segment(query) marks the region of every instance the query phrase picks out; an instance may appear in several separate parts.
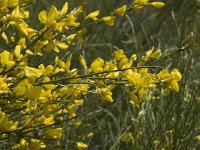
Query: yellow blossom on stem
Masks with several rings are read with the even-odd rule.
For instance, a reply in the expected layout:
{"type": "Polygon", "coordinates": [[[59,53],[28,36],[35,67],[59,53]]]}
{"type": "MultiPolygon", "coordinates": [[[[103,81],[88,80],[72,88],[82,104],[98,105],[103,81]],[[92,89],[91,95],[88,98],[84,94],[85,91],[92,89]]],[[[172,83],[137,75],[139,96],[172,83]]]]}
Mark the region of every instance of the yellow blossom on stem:
{"type": "Polygon", "coordinates": [[[57,9],[54,5],[52,5],[49,11],[48,15],[47,16],[47,12],[44,10],[39,13],[38,18],[42,24],[45,24],[55,26],[56,25],[56,21],[58,18],[59,17],[57,9]]]}
{"type": "Polygon", "coordinates": [[[165,6],[165,3],[161,2],[151,2],[151,4],[152,6],[157,8],[161,8],[165,6]]]}
{"type": "Polygon", "coordinates": [[[69,47],[69,45],[65,43],[56,41],[57,42],[52,43],[57,47],[53,47],[57,50],[54,51],[58,52],[60,51],[56,48],[58,48],[62,50],[67,50],[69,47]]]}
{"type": "Polygon", "coordinates": [[[123,6],[115,10],[114,12],[120,16],[124,16],[125,13],[127,8],[127,5],[123,5],[123,6]]]}
{"type": "Polygon", "coordinates": [[[62,136],[62,128],[57,128],[55,129],[50,129],[45,132],[45,135],[48,137],[56,139],[60,139],[62,136]]]}
{"type": "Polygon", "coordinates": [[[61,11],[61,15],[66,15],[68,10],[68,6],[69,8],[68,3],[69,2],[65,2],[65,3],[62,8],[61,11]]]}
{"type": "Polygon", "coordinates": [[[131,105],[132,103],[134,107],[135,106],[139,108],[139,104],[140,104],[138,97],[136,96],[134,91],[129,94],[131,101],[131,105]]]}
{"type": "Polygon", "coordinates": [[[145,4],[149,1],[147,0],[135,0],[135,4],[142,5],[147,5],[145,4]]]}
{"type": "Polygon", "coordinates": [[[67,106],[67,108],[66,108],[68,113],[71,119],[72,118],[76,116],[76,112],[74,110],[72,106],[67,106]]]}
{"type": "Polygon", "coordinates": [[[1,0],[0,3],[0,8],[6,7],[7,5],[7,1],[9,0],[1,0]]]}
{"type": "Polygon", "coordinates": [[[173,79],[177,81],[180,81],[182,79],[182,75],[181,74],[178,70],[179,69],[174,68],[171,73],[172,76],[173,74],[173,79]]]}
{"type": "Polygon", "coordinates": [[[25,76],[29,79],[35,79],[40,77],[43,73],[44,72],[39,69],[34,68],[26,66],[24,68],[25,76]]]}
{"type": "Polygon", "coordinates": [[[89,19],[89,18],[95,21],[96,21],[98,16],[100,13],[100,11],[98,10],[95,11],[89,14],[85,17],[85,19],[89,19]]]}
{"type": "Polygon", "coordinates": [[[1,36],[5,41],[7,45],[9,42],[8,38],[5,32],[2,32],[1,36]]]}
{"type": "MultiPolygon", "coordinates": [[[[162,81],[168,85],[168,89],[172,91],[177,92],[179,92],[179,88],[178,81],[180,81],[182,77],[181,73],[177,70],[179,69],[173,69],[171,73],[169,73],[169,71],[165,69],[164,69],[160,71],[158,75],[158,76],[162,81]]],[[[167,90],[168,92],[166,93],[169,93],[169,91],[167,90]]]]}
{"type": "Polygon", "coordinates": [[[15,62],[13,60],[13,55],[9,52],[6,50],[1,53],[0,54],[0,67],[4,67],[5,66],[9,69],[13,67],[15,64],[15,62]]]}
{"type": "Polygon", "coordinates": [[[17,126],[18,126],[18,122],[16,121],[17,122],[13,122],[11,119],[10,121],[8,117],[4,112],[0,111],[0,132],[5,131],[12,131],[16,130],[17,126]]]}
{"type": "Polygon", "coordinates": [[[92,71],[92,72],[96,73],[101,72],[103,71],[104,61],[104,60],[100,58],[96,58],[98,59],[95,59],[92,63],[90,67],[92,71]]]}
{"type": "Polygon", "coordinates": [[[51,125],[54,124],[54,116],[52,113],[51,115],[45,116],[43,115],[37,119],[37,122],[41,124],[47,125],[51,125]]]}
{"type": "Polygon", "coordinates": [[[177,81],[175,80],[171,80],[173,81],[169,82],[169,86],[170,90],[174,91],[175,92],[179,92],[179,86],[177,81]]]}
{"type": "Polygon", "coordinates": [[[88,145],[82,142],[76,142],[77,148],[79,150],[83,150],[88,148],[88,145]]]}
{"type": "Polygon", "coordinates": [[[100,94],[102,99],[105,100],[109,102],[113,102],[112,96],[112,92],[107,88],[102,88],[100,94]]]}
{"type": "Polygon", "coordinates": [[[101,17],[101,21],[103,21],[106,25],[111,26],[115,25],[114,24],[115,18],[115,16],[106,16],[102,18],[101,17]]]}
{"type": "Polygon", "coordinates": [[[31,150],[38,150],[46,148],[46,144],[42,141],[41,140],[32,138],[28,143],[28,148],[31,150]]]}
{"type": "Polygon", "coordinates": [[[144,8],[145,7],[137,4],[133,6],[132,10],[134,11],[138,11],[144,8]]]}
{"type": "Polygon", "coordinates": [[[17,0],[8,0],[7,3],[7,7],[12,8],[16,7],[17,6],[18,6],[19,1],[17,0]]]}
{"type": "Polygon", "coordinates": [[[79,61],[81,65],[84,69],[85,70],[87,70],[87,65],[85,60],[81,54],[79,57],[79,61]]]}
{"type": "Polygon", "coordinates": [[[34,86],[33,88],[32,86],[27,88],[26,89],[24,94],[27,98],[32,99],[38,99],[39,98],[42,91],[42,88],[38,86],[34,86]]]}

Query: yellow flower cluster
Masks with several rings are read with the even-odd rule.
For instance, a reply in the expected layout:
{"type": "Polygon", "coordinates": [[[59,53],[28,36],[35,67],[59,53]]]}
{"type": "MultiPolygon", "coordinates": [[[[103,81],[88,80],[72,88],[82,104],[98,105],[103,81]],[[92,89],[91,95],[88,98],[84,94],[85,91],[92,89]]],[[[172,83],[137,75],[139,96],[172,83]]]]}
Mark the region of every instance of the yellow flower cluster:
{"type": "MultiPolygon", "coordinates": [[[[57,57],[55,60],[56,67],[50,65],[46,66],[42,64],[37,68],[22,65],[25,63],[20,64],[14,69],[5,75],[1,75],[0,93],[6,98],[1,98],[1,102],[4,106],[1,113],[0,120],[0,129],[4,136],[9,136],[4,132],[9,131],[15,132],[26,127],[27,133],[29,134],[34,132],[33,126],[50,126],[55,124],[55,120],[59,119],[61,115],[55,115],[62,112],[62,118],[72,118],[77,116],[76,112],[76,108],[83,104],[84,102],[83,96],[91,93],[99,95],[99,100],[104,100],[109,102],[113,102],[112,93],[111,91],[120,84],[124,85],[126,87],[132,87],[132,91],[130,91],[130,98],[133,105],[138,107],[152,89],[156,88],[157,84],[165,85],[167,91],[168,89],[177,93],[179,89],[177,81],[180,81],[181,75],[179,71],[175,69],[170,73],[166,69],[162,69],[158,74],[151,74],[149,67],[138,65],[136,63],[137,57],[135,53],[129,58],[125,55],[123,50],[119,49],[113,53],[113,59],[106,61],[100,58],[96,58],[89,67],[81,55],[80,63],[86,71],[85,75],[78,74],[78,69],[74,68],[71,69],[71,65],[72,55],[69,56],[65,62],[57,57]],[[22,115],[21,119],[24,120],[18,123],[18,121],[8,117],[3,111],[8,108],[12,110],[13,108],[21,110],[17,112],[22,115]],[[14,95],[15,99],[14,104],[12,99],[8,98],[14,95]],[[64,75],[57,77],[54,76],[59,73],[64,75]],[[134,63],[137,67],[133,67],[134,63]]],[[[62,128],[48,128],[41,136],[52,138],[61,138],[62,132],[62,128]]],[[[142,58],[150,57],[151,59],[160,55],[160,50],[152,51],[146,53],[142,58]]],[[[1,74],[8,69],[6,64],[10,61],[0,60],[6,62],[1,64],[1,74]]],[[[15,62],[17,59],[15,57],[11,60],[15,62]]],[[[12,55],[12,54],[6,51],[7,55],[12,55]]],[[[1,58],[5,52],[0,54],[1,58]]]]}
{"type": "Polygon", "coordinates": [[[152,6],[156,8],[161,8],[165,6],[165,3],[161,2],[149,2],[149,0],[135,0],[135,5],[133,6],[133,10],[136,11],[141,10],[141,9],[145,7],[143,6],[152,6]]]}
{"type": "MultiPolygon", "coordinates": [[[[80,17],[85,11],[83,7],[79,6],[72,10],[67,7],[69,7],[67,1],[59,11],[54,5],[50,7],[49,11],[43,10],[37,15],[42,27],[40,30],[33,29],[26,21],[29,17],[29,11],[26,9],[31,0],[0,0],[0,30],[2,39],[4,40],[6,49],[1,48],[0,55],[0,135],[0,140],[8,139],[12,136],[20,135],[19,143],[12,147],[16,149],[35,149],[46,148],[46,144],[44,139],[50,140],[61,139],[63,134],[63,127],[66,122],[74,124],[74,120],[78,115],[79,109],[86,101],[85,97],[92,94],[101,102],[113,102],[112,90],[119,85],[131,90],[129,93],[131,103],[135,106],[139,107],[142,101],[146,100],[146,95],[159,84],[164,87],[166,91],[171,91],[178,92],[179,88],[178,83],[181,79],[181,75],[177,69],[170,71],[164,69],[157,73],[152,73],[151,66],[144,66],[145,63],[161,56],[161,50],[149,50],[139,62],[136,53],[127,58],[122,49],[115,51],[109,61],[106,61],[101,58],[97,58],[88,65],[85,59],[81,54],[78,58],[84,72],[79,68],[73,68],[72,61],[72,54],[66,53],[67,58],[57,56],[52,64],[45,64],[41,63],[37,65],[31,62],[35,58],[43,56],[44,53],[52,50],[58,53],[61,50],[66,50],[75,45],[77,41],[84,42],[83,36],[86,31],[87,27],[81,28],[81,22],[80,17]],[[7,34],[10,26],[15,28],[16,31],[9,38],[7,34]],[[7,45],[14,45],[11,48],[7,45]]],[[[126,4],[112,11],[111,15],[100,17],[100,10],[89,13],[84,17],[85,21],[96,23],[104,23],[110,26],[114,25],[115,19],[119,16],[123,16],[130,10],[126,4]]],[[[159,8],[165,5],[160,2],[150,2],[143,0],[137,0],[131,7],[131,11],[137,7],[141,7],[150,5],[159,8]]],[[[76,145],[78,149],[85,149],[88,147],[85,143],[78,141],[76,145]]]]}

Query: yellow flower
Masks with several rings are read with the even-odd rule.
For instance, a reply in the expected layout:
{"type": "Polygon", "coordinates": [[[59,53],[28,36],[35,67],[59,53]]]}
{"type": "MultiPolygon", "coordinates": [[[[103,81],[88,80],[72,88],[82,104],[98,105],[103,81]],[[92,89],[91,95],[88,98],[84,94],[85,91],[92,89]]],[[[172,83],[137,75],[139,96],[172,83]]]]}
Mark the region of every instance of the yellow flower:
{"type": "Polygon", "coordinates": [[[179,69],[177,69],[176,68],[172,70],[171,75],[173,75],[173,79],[177,81],[180,81],[182,77],[181,73],[177,70],[179,69]]]}
{"type": "Polygon", "coordinates": [[[17,121],[15,122],[11,121],[10,122],[8,117],[4,112],[0,111],[0,132],[3,131],[12,131],[17,129],[18,122],[17,121]]]}
{"type": "Polygon", "coordinates": [[[25,76],[29,79],[35,79],[40,77],[43,73],[44,72],[39,69],[34,68],[26,66],[24,68],[25,76]]]}
{"type": "Polygon", "coordinates": [[[8,38],[5,32],[2,32],[1,36],[5,41],[7,45],[9,42],[8,38]]]}
{"type": "Polygon", "coordinates": [[[84,18],[87,19],[89,18],[94,20],[95,22],[97,19],[98,14],[99,16],[100,11],[99,10],[95,11],[89,14],[84,18]]]}
{"type": "Polygon", "coordinates": [[[102,87],[101,92],[100,94],[102,99],[108,101],[109,102],[113,102],[112,96],[112,92],[107,88],[103,88],[102,87]]]}
{"type": "Polygon", "coordinates": [[[153,53],[151,54],[150,58],[153,59],[159,57],[161,53],[161,50],[159,49],[157,50],[153,53]]]}
{"type": "Polygon", "coordinates": [[[126,77],[128,81],[131,85],[135,87],[135,85],[136,87],[141,77],[141,74],[136,72],[131,72],[131,74],[127,74],[126,77]]]}
{"type": "Polygon", "coordinates": [[[114,24],[115,18],[115,16],[106,16],[102,18],[101,17],[101,21],[103,21],[106,25],[111,26],[115,25],[114,24]]]}
{"type": "Polygon", "coordinates": [[[67,37],[67,41],[70,46],[76,37],[76,34],[72,34],[68,36],[67,37]]]}
{"type": "Polygon", "coordinates": [[[65,3],[62,8],[61,11],[61,15],[66,15],[68,10],[68,2],[65,2],[65,3]]]}
{"type": "Polygon", "coordinates": [[[28,80],[27,79],[25,80],[20,81],[16,86],[15,85],[12,91],[12,93],[16,95],[16,96],[20,96],[24,95],[25,89],[27,84],[29,84],[28,80]]]}
{"type": "Polygon", "coordinates": [[[27,127],[31,125],[34,121],[32,120],[34,120],[34,116],[29,116],[24,124],[24,127],[27,127]]]}
{"type": "Polygon", "coordinates": [[[148,75],[143,76],[139,81],[139,83],[138,83],[140,87],[149,88],[151,88],[153,79],[152,78],[151,76],[147,74],[148,75]]]}
{"type": "MultiPolygon", "coordinates": [[[[104,70],[109,72],[110,71],[117,70],[117,64],[114,62],[113,62],[109,61],[111,62],[106,62],[104,66],[104,70]]],[[[117,71],[113,72],[111,72],[106,75],[106,78],[115,78],[119,76],[119,72],[117,71]]]]}
{"type": "Polygon", "coordinates": [[[119,69],[130,68],[132,66],[133,60],[129,60],[127,57],[123,57],[122,60],[121,58],[118,66],[119,69]]]}
{"type": "Polygon", "coordinates": [[[59,52],[58,48],[62,50],[67,50],[69,47],[69,45],[65,43],[56,41],[57,42],[54,42],[52,43],[56,46],[54,50],[57,52],[59,52]]]}
{"type": "Polygon", "coordinates": [[[8,69],[12,68],[15,64],[15,62],[13,60],[13,55],[9,52],[5,50],[5,52],[4,50],[1,54],[0,52],[0,66],[5,66],[6,65],[8,69]]]}
{"type": "Polygon", "coordinates": [[[14,56],[19,59],[22,58],[21,51],[21,47],[22,49],[21,45],[17,45],[14,50],[14,56]]]}
{"type": "Polygon", "coordinates": [[[20,38],[18,42],[18,46],[19,45],[23,48],[27,47],[26,46],[26,38],[20,38]]]}
{"type": "Polygon", "coordinates": [[[92,63],[90,67],[92,71],[92,72],[97,73],[102,72],[103,71],[104,61],[104,60],[100,58],[96,58],[92,63]]]}
{"type": "Polygon", "coordinates": [[[129,95],[131,100],[131,104],[134,106],[139,107],[139,99],[138,98],[135,94],[135,92],[133,92],[129,93],[129,95]]]}
{"type": "Polygon", "coordinates": [[[9,55],[11,54],[7,51],[3,51],[0,55],[0,65],[2,66],[6,65],[9,60],[9,55]]]}
{"type": "Polygon", "coordinates": [[[38,113],[37,109],[38,111],[38,106],[36,101],[32,100],[28,100],[25,105],[26,106],[26,110],[23,112],[28,112],[30,115],[31,112],[38,113]]]}
{"type": "Polygon", "coordinates": [[[165,3],[161,2],[151,2],[151,5],[157,8],[161,8],[165,6],[165,3]]]}
{"type": "Polygon", "coordinates": [[[76,35],[76,38],[79,39],[79,40],[82,44],[84,41],[84,35],[86,32],[86,28],[82,28],[84,29],[79,30],[76,35]]]}
{"type": "MultiPolygon", "coordinates": [[[[158,75],[159,78],[169,86],[168,88],[172,91],[177,92],[179,92],[179,88],[178,81],[180,81],[182,77],[181,73],[177,70],[179,69],[173,69],[171,73],[168,72],[168,70],[164,69],[163,70],[162,69],[158,75]]],[[[169,91],[168,92],[169,94],[169,91]]]]}
{"type": "Polygon", "coordinates": [[[83,150],[88,148],[88,145],[82,142],[76,142],[77,148],[79,150],[83,150]]]}
{"type": "Polygon", "coordinates": [[[59,109],[59,105],[57,104],[45,104],[43,108],[44,115],[47,115],[45,116],[49,115],[49,114],[54,112],[59,109]]]}
{"type": "Polygon", "coordinates": [[[176,80],[172,80],[169,84],[169,86],[170,90],[171,90],[175,92],[179,92],[179,86],[177,81],[176,80]]]}
{"type": "Polygon", "coordinates": [[[57,9],[54,5],[52,5],[49,11],[48,15],[47,16],[47,12],[44,10],[39,13],[38,18],[42,24],[45,24],[55,26],[56,25],[56,21],[58,18],[59,17],[57,9]]]}
{"type": "Polygon", "coordinates": [[[81,65],[84,69],[85,70],[87,70],[87,65],[85,60],[81,54],[79,57],[79,61],[81,65]]]}
{"type": "Polygon", "coordinates": [[[66,63],[65,64],[65,68],[63,68],[67,71],[69,71],[71,65],[72,55],[73,54],[70,54],[67,59],[66,63]]]}
{"type": "Polygon", "coordinates": [[[120,49],[118,50],[113,53],[113,57],[118,61],[122,58],[126,57],[124,53],[124,50],[120,49]]]}
{"type": "Polygon", "coordinates": [[[24,148],[25,149],[27,147],[28,143],[25,139],[21,139],[20,142],[20,148],[24,148]]]}
{"type": "Polygon", "coordinates": [[[62,136],[62,128],[58,128],[54,129],[50,129],[45,132],[45,134],[48,138],[49,137],[56,139],[60,139],[62,136]]]}
{"type": "Polygon", "coordinates": [[[164,82],[170,82],[173,78],[173,77],[169,72],[167,69],[163,69],[157,74],[159,79],[164,82]]]}
{"type": "Polygon", "coordinates": [[[75,117],[76,116],[76,112],[74,110],[72,106],[67,106],[67,108],[66,108],[68,113],[71,118],[75,117]]]}
{"type": "Polygon", "coordinates": [[[37,119],[37,122],[41,124],[47,125],[51,125],[54,124],[54,115],[52,114],[50,115],[49,115],[46,117],[43,115],[37,119]]]}
{"type": "Polygon", "coordinates": [[[132,10],[134,11],[138,11],[144,8],[145,7],[137,4],[133,6],[132,10]]]}
{"type": "Polygon", "coordinates": [[[88,138],[93,136],[95,134],[92,132],[88,133],[87,136],[88,138]]]}
{"type": "Polygon", "coordinates": [[[149,1],[147,0],[135,0],[135,4],[142,5],[147,5],[145,4],[149,1]]]}
{"type": "Polygon", "coordinates": [[[195,138],[200,142],[200,135],[197,135],[195,138]]]}
{"type": "Polygon", "coordinates": [[[173,130],[171,129],[167,130],[166,131],[167,134],[171,134],[172,136],[173,130]]]}
{"type": "Polygon", "coordinates": [[[70,54],[67,59],[66,63],[59,59],[58,56],[55,58],[56,64],[58,64],[58,66],[66,71],[69,71],[70,65],[71,67],[72,54],[70,54]]]}
{"type": "Polygon", "coordinates": [[[4,93],[8,93],[10,90],[8,87],[7,83],[1,83],[0,86],[0,94],[4,93]]]}
{"type": "Polygon", "coordinates": [[[38,99],[39,98],[42,91],[42,88],[38,86],[33,86],[35,87],[30,87],[26,88],[24,95],[29,99],[38,99]]]}
{"type": "MultiPolygon", "coordinates": [[[[44,72],[44,75],[49,75],[53,73],[54,67],[51,65],[49,65],[45,68],[44,64],[40,64],[39,69],[43,71],[41,72],[44,72]]],[[[45,80],[44,82],[46,82],[45,80]]]]}
{"type": "Polygon", "coordinates": [[[80,22],[75,22],[77,18],[75,16],[73,12],[69,12],[71,13],[68,13],[66,19],[64,23],[65,26],[69,26],[78,27],[80,24],[80,22]]]}
{"type": "Polygon", "coordinates": [[[58,58],[58,55],[55,59],[56,64],[61,68],[65,68],[65,62],[64,62],[58,58]]]}
{"type": "Polygon", "coordinates": [[[7,5],[7,1],[9,0],[1,0],[0,3],[0,9],[3,8],[5,8],[7,5]]]}
{"type": "Polygon", "coordinates": [[[153,51],[153,49],[149,50],[146,52],[146,57],[150,57],[152,55],[153,51]]]}
{"type": "Polygon", "coordinates": [[[7,3],[7,7],[12,8],[16,7],[18,4],[19,3],[18,0],[8,0],[7,3]]]}
{"type": "MultiPolygon", "coordinates": [[[[13,26],[16,26],[21,33],[22,31],[22,34],[26,35],[24,36],[29,36],[30,37],[34,35],[35,35],[36,32],[37,31],[31,28],[27,26],[29,25],[22,20],[20,20],[20,23],[14,21],[10,21],[9,24],[13,26]]],[[[17,15],[19,12],[16,12],[17,15]]],[[[19,17],[21,17],[20,15],[19,17]]]]}
{"type": "Polygon", "coordinates": [[[84,102],[84,100],[82,99],[78,99],[80,100],[74,100],[72,106],[73,107],[75,107],[83,104],[84,102]]]}
{"type": "Polygon", "coordinates": [[[125,13],[127,8],[127,5],[123,5],[123,6],[115,10],[115,13],[119,15],[120,16],[124,16],[125,13]]]}
{"type": "Polygon", "coordinates": [[[33,138],[29,141],[28,146],[28,148],[31,150],[40,150],[42,147],[42,149],[46,148],[46,147],[45,143],[40,140],[36,139],[33,139],[33,138]]]}

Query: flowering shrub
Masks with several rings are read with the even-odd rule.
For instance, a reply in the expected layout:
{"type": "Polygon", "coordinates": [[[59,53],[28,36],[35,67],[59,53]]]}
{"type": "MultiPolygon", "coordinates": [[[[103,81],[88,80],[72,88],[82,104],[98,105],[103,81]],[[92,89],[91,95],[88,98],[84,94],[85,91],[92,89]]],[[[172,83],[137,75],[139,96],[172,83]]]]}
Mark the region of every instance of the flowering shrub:
{"type": "MultiPolygon", "coordinates": [[[[29,14],[28,8],[32,0],[0,0],[0,21],[1,43],[4,43],[0,47],[0,112],[0,141],[3,142],[13,139],[14,143],[10,143],[9,148],[18,149],[45,149],[48,145],[48,140],[62,140],[63,130],[66,123],[76,126],[77,124],[76,118],[82,115],[79,108],[87,102],[90,96],[94,96],[99,103],[105,102],[110,103],[114,101],[112,91],[119,86],[122,86],[129,91],[130,102],[134,107],[139,108],[142,102],[149,99],[149,93],[154,91],[155,88],[163,88],[163,94],[168,95],[170,91],[175,92],[179,91],[178,81],[182,80],[180,72],[176,69],[169,71],[161,66],[149,65],[149,62],[162,58],[161,50],[153,48],[140,58],[134,53],[128,58],[122,49],[114,51],[110,60],[105,60],[99,57],[95,59],[89,64],[83,55],[79,55],[79,60],[80,68],[74,68],[72,63],[73,56],[70,52],[70,48],[74,46],[78,43],[84,43],[84,35],[89,27],[98,24],[114,25],[115,21],[118,17],[122,17],[127,13],[133,13],[147,6],[152,6],[158,8],[164,7],[164,3],[160,2],[148,2],[148,0],[136,0],[130,5],[123,5],[116,9],[107,16],[102,16],[99,10],[92,12],[86,14],[84,3],[74,8],[70,8],[67,1],[59,11],[53,4],[49,11],[43,10],[37,15],[42,28],[40,29],[35,29],[28,24],[29,14]],[[45,53],[49,53],[54,50],[57,54],[54,62],[47,64],[32,62],[37,58],[43,57],[45,53]],[[62,52],[67,52],[63,58],[58,54],[62,52]],[[12,29],[12,35],[9,34],[12,29]]],[[[88,146],[80,141],[74,141],[79,149],[86,149],[88,146]]]]}

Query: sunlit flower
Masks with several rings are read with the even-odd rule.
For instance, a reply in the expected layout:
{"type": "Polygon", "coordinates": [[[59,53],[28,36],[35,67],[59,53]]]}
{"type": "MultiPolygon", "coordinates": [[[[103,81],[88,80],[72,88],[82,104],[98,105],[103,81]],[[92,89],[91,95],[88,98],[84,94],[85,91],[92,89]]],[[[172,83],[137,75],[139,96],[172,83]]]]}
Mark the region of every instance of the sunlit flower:
{"type": "Polygon", "coordinates": [[[106,25],[111,26],[115,25],[114,24],[115,18],[115,16],[108,16],[101,18],[101,22],[102,20],[106,25]]]}
{"type": "Polygon", "coordinates": [[[86,18],[87,20],[89,18],[94,20],[95,21],[96,21],[98,16],[100,12],[98,9],[97,11],[95,11],[87,15],[86,18]]]}

